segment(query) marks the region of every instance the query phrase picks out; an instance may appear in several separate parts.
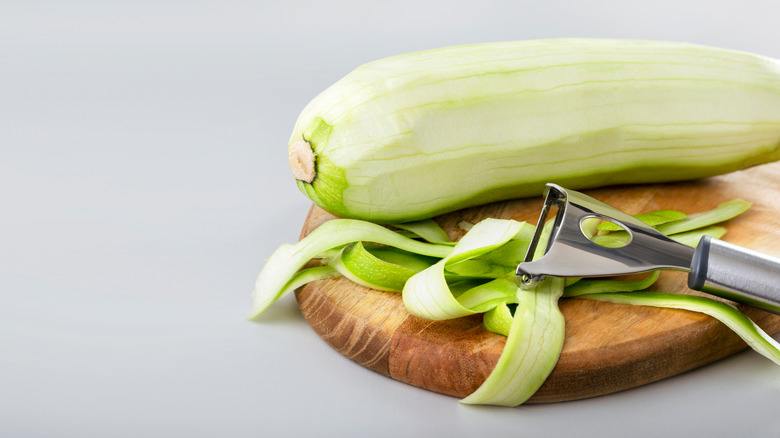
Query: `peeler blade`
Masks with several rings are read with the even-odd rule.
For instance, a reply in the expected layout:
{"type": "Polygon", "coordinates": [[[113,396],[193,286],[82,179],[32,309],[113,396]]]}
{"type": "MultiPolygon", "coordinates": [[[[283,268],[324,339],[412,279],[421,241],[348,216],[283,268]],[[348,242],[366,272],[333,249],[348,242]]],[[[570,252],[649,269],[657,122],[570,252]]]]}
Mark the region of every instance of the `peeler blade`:
{"type": "Polygon", "coordinates": [[[584,194],[564,188],[556,184],[547,184],[545,190],[545,202],[533,237],[523,262],[518,265],[516,272],[516,283],[522,288],[531,288],[547,276],[564,277],[592,277],[620,275],[652,271],[659,269],[689,270],[695,249],[674,241],[643,222],[617,209],[584,194]],[[591,217],[615,223],[629,233],[629,242],[625,246],[614,248],[602,246],[592,241],[583,228],[583,222],[591,217]],[[553,220],[547,220],[553,207],[558,209],[553,220]]]}

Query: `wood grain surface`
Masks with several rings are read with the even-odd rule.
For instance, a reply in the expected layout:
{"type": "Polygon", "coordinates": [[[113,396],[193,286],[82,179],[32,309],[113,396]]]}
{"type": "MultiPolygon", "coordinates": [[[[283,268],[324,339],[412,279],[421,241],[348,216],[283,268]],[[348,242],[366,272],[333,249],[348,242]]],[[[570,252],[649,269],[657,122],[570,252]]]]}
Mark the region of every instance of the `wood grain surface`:
{"type": "MultiPolygon", "coordinates": [[[[354,284],[343,277],[311,283],[295,292],[301,311],[315,332],[337,351],[359,364],[393,379],[433,391],[463,398],[479,387],[494,367],[506,340],[483,329],[480,315],[448,321],[432,322],[412,316],[405,309],[400,294],[373,290],[354,284]]],[[[579,399],[612,393],[657,381],[707,364],[744,349],[746,345],[723,324],[708,316],[687,311],[615,304],[574,298],[561,300],[560,307],[566,321],[565,343],[558,363],[550,376],[528,403],[545,403],[579,399]]],[[[780,162],[708,179],[678,183],[613,187],[582,191],[600,200],[632,214],[659,209],[673,209],[691,213],[710,209],[725,201],[741,198],[754,204],[747,213],[726,223],[728,231],[723,240],[780,257],[780,162]]],[[[487,217],[508,218],[536,223],[543,201],[541,194],[538,198],[507,201],[459,211],[435,219],[455,241],[465,233],[456,225],[463,220],[473,223],[487,217]]],[[[664,272],[651,290],[690,293],[684,272],[664,272]]],[[[780,317],[742,305],[743,311],[769,334],[780,332],[780,317]]],[[[333,217],[317,207],[312,207],[302,230],[302,237],[333,217]]]]}

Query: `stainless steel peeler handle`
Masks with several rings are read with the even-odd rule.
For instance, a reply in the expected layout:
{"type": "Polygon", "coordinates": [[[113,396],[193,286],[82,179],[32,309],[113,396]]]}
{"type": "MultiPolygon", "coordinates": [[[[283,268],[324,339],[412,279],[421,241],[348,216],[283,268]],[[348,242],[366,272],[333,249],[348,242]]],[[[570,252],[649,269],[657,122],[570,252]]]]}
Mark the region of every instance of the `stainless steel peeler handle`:
{"type": "Polygon", "coordinates": [[[688,286],[693,289],[711,293],[718,296],[780,314],[780,259],[722,241],[706,235],[700,242],[693,255],[688,282],[688,286]]]}

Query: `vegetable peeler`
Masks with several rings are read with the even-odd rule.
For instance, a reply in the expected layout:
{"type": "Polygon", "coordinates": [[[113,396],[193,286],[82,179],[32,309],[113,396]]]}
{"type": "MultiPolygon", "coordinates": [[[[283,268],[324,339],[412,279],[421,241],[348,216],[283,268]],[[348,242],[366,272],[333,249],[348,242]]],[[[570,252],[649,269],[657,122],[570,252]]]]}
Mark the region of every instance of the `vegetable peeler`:
{"type": "Polygon", "coordinates": [[[564,277],[593,277],[632,274],[664,269],[689,271],[688,284],[690,288],[780,314],[780,259],[707,236],[703,237],[696,248],[676,242],[643,222],[617,209],[581,193],[567,189],[555,184],[547,184],[545,190],[545,203],[537,226],[523,262],[517,266],[516,281],[521,288],[530,289],[547,276],[564,277]],[[612,222],[627,231],[630,239],[625,246],[615,248],[602,246],[591,241],[583,224],[591,218],[612,222]],[[543,256],[536,258],[546,221],[553,207],[557,208],[543,256]]]}

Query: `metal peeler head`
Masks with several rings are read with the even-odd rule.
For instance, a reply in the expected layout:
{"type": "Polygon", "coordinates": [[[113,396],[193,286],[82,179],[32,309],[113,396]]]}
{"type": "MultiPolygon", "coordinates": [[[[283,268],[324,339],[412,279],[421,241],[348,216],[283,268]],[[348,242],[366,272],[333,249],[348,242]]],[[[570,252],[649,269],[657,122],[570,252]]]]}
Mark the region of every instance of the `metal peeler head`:
{"type": "Polygon", "coordinates": [[[694,249],[672,240],[643,222],[617,209],[576,191],[568,190],[556,184],[546,184],[545,201],[535,232],[524,259],[518,266],[516,272],[516,282],[520,288],[530,289],[547,276],[564,277],[591,277],[621,275],[663,269],[689,270],[694,249]],[[587,233],[585,224],[592,218],[613,222],[628,232],[628,243],[618,248],[606,247],[594,242],[587,233]],[[553,207],[557,208],[554,219],[548,222],[550,211],[553,207]],[[541,253],[540,246],[545,247],[541,253]]]}

